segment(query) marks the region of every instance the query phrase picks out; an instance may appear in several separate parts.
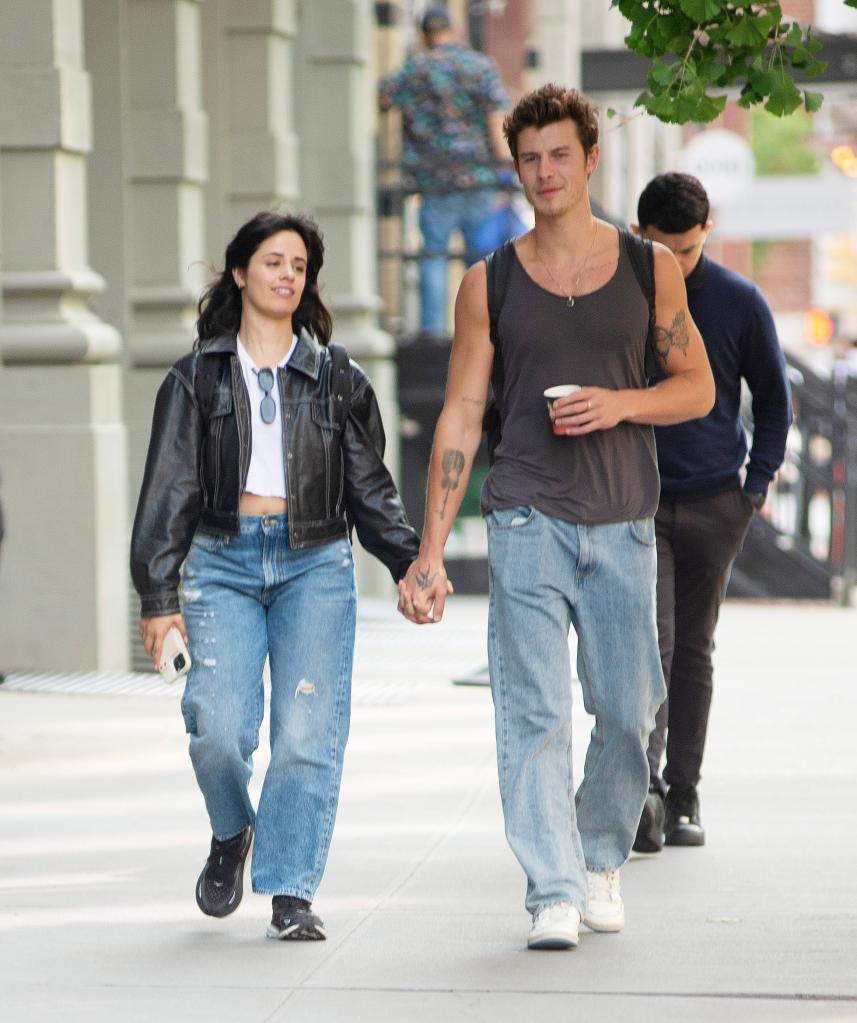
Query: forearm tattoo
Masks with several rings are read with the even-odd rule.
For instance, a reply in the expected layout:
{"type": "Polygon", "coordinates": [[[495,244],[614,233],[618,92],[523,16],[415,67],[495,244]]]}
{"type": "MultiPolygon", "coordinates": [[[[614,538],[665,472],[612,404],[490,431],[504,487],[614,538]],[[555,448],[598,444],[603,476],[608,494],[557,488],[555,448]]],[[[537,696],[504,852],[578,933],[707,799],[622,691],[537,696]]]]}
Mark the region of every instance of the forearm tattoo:
{"type": "Polygon", "coordinates": [[[445,493],[442,505],[438,512],[438,517],[443,520],[450,492],[457,489],[460,480],[461,474],[465,466],[465,459],[462,451],[454,449],[449,449],[443,452],[442,461],[442,473],[441,486],[445,493]]]}
{"type": "Polygon", "coordinates": [[[680,309],[676,314],[670,328],[666,329],[656,324],[654,331],[654,343],[657,355],[665,365],[671,349],[676,349],[686,356],[689,345],[689,336],[687,323],[684,311],[680,309]]]}
{"type": "Polygon", "coordinates": [[[416,580],[417,584],[421,590],[426,590],[430,588],[437,576],[437,572],[431,573],[429,568],[425,570],[418,570],[416,574],[416,580]]]}

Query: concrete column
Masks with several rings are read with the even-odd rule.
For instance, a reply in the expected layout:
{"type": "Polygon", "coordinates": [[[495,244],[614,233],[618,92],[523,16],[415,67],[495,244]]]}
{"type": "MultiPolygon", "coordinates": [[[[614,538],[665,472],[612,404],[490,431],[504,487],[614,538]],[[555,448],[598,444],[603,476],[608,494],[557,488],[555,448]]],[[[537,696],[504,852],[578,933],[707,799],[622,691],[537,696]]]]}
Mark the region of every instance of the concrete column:
{"type": "MultiPolygon", "coordinates": [[[[302,203],[315,214],[326,237],[325,296],[335,320],[334,339],[345,345],[371,376],[383,414],[388,440],[387,462],[396,475],[398,464],[398,414],[393,339],[376,325],[379,309],[376,263],[377,231],[374,204],[374,189],[376,82],[369,58],[373,7],[369,0],[316,0],[302,6],[300,88],[297,106],[301,140],[302,203]]],[[[363,593],[391,593],[388,573],[373,559],[362,557],[358,560],[358,577],[363,593]]]]}
{"type": "Polygon", "coordinates": [[[580,88],[581,76],[581,10],[582,4],[569,3],[564,0],[537,0],[535,47],[538,59],[531,76],[533,88],[548,82],[555,82],[567,87],[580,88]]]}
{"type": "Polygon", "coordinates": [[[154,396],[168,366],[191,347],[199,294],[207,281],[204,192],[208,173],[208,119],[202,107],[201,13],[207,7],[198,0],[122,0],[125,10],[124,36],[128,49],[123,92],[125,131],[125,183],[127,278],[129,313],[126,414],[129,434],[129,469],[132,512],[137,498],[150,432],[154,396]]]}
{"type": "Polygon", "coordinates": [[[219,73],[227,87],[222,92],[221,131],[211,140],[223,173],[226,241],[243,222],[260,210],[283,204],[294,204],[298,195],[298,140],[294,128],[294,108],[308,99],[302,90],[293,90],[294,41],[297,32],[296,0],[227,0],[223,7],[223,62],[219,73]]]}
{"type": "MultiPolygon", "coordinates": [[[[398,253],[403,247],[403,217],[404,201],[401,191],[401,113],[396,107],[377,114],[377,157],[382,166],[378,168],[379,201],[378,218],[378,245],[383,252],[398,253]]],[[[374,68],[376,82],[399,66],[405,56],[405,15],[399,2],[376,4],[376,27],[374,35],[374,68]]],[[[403,264],[399,254],[378,259],[379,293],[382,299],[382,323],[393,332],[403,333],[405,328],[404,309],[403,264]]],[[[377,98],[372,95],[373,106],[377,106],[377,98]]]]}
{"type": "Polygon", "coordinates": [[[201,106],[200,0],[126,0],[130,43],[128,95],[128,180],[131,320],[130,347],[134,366],[166,366],[189,347],[198,293],[207,276],[198,262],[204,249],[203,187],[207,179],[207,117],[201,106]]]}
{"type": "Polygon", "coordinates": [[[0,279],[4,308],[0,339],[5,366],[0,382],[0,463],[7,528],[0,585],[0,645],[4,667],[51,669],[124,669],[128,660],[126,460],[121,410],[120,341],[117,331],[89,310],[89,299],[103,288],[103,281],[88,263],[87,156],[91,148],[90,82],[83,62],[82,0],[0,0],[0,176],[3,182],[0,206],[6,252],[0,279]]]}

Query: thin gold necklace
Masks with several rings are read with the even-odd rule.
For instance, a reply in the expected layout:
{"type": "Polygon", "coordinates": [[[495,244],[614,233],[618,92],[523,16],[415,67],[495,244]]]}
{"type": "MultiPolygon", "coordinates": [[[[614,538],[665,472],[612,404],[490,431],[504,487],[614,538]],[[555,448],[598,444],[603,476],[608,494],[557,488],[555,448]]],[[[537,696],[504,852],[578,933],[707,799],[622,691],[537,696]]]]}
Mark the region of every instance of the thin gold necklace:
{"type": "Polygon", "coordinates": [[[544,261],[539,253],[538,244],[534,239],[535,252],[538,260],[544,268],[553,283],[567,298],[566,305],[570,308],[574,307],[575,301],[574,294],[585,270],[592,251],[597,233],[597,222],[593,221],[594,230],[590,244],[580,270],[569,291],[559,282],[549,267],[544,261]]]}

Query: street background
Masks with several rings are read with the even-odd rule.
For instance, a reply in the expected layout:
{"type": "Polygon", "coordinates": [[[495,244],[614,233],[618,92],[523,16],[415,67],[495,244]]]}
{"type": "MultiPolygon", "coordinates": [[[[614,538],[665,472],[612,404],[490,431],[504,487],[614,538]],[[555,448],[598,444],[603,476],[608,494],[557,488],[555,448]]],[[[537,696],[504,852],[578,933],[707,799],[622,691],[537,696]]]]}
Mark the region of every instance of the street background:
{"type": "MultiPolygon", "coordinates": [[[[208,824],[187,755],[177,691],[146,680],[147,695],[115,695],[141,685],[139,678],[12,675],[0,689],[0,1016],[3,1023],[138,1021],[363,1021],[615,1021],[857,1021],[857,878],[854,872],[857,691],[853,680],[857,611],[821,604],[726,602],[718,634],[715,695],[701,796],[707,846],[632,857],[622,872],[628,923],[620,936],[583,932],[578,950],[568,953],[528,953],[523,877],[505,843],[495,772],[492,705],[488,688],[453,686],[450,679],[478,670],[485,658],[486,600],[457,597],[440,626],[417,628],[396,617],[391,603],[363,600],[358,628],[352,730],[329,866],[315,904],[328,926],[326,943],[292,944],[264,939],[271,903],[248,892],[235,915],[219,922],[197,912],[192,889],[208,851],[208,824]]],[[[590,727],[576,683],[575,761],[578,779],[590,727]]],[[[264,741],[257,757],[257,782],[268,760],[264,741]]]]}

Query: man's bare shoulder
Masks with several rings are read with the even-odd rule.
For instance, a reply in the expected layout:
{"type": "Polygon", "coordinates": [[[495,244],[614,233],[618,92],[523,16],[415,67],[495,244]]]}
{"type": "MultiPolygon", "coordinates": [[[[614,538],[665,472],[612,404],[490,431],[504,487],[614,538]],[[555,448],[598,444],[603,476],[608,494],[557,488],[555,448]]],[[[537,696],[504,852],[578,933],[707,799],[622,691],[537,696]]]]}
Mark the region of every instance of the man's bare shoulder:
{"type": "Polygon", "coordinates": [[[664,282],[674,279],[676,273],[681,277],[681,271],[678,263],[672,252],[666,246],[659,242],[651,241],[654,258],[654,268],[657,280],[659,281],[663,278],[664,282]]]}
{"type": "Polygon", "coordinates": [[[465,271],[458,292],[456,303],[457,314],[464,313],[470,316],[487,320],[488,315],[487,296],[487,271],[485,261],[480,260],[465,271]]]}

